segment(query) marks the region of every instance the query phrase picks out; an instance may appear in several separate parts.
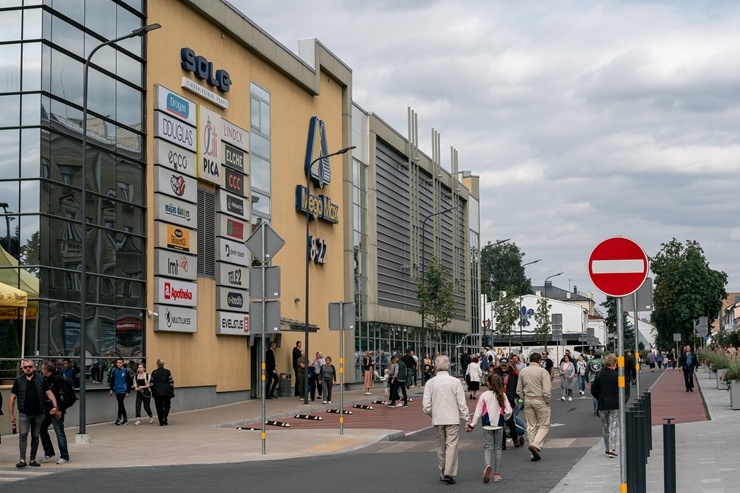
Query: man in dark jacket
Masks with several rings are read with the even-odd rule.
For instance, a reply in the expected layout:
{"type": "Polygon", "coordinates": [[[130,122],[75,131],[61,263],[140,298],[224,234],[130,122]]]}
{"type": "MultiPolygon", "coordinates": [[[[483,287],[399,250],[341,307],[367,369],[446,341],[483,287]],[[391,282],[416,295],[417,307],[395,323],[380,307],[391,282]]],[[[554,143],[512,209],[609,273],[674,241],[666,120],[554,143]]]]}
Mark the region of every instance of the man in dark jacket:
{"type": "MultiPolygon", "coordinates": [[[[292,351],[292,364],[296,380],[295,385],[295,391],[294,395],[297,396],[299,395],[299,371],[298,360],[301,356],[302,352],[302,343],[299,339],[292,351]]],[[[305,378],[305,370],[303,373],[304,380],[305,378]]]]}
{"type": "Polygon", "coordinates": [[[598,402],[598,410],[601,416],[604,442],[606,455],[611,458],[617,457],[616,448],[617,437],[619,433],[619,392],[618,383],[617,360],[616,355],[610,354],[604,360],[604,367],[597,374],[591,386],[591,391],[592,395],[598,402]]]}
{"type": "Polygon", "coordinates": [[[64,399],[59,397],[65,392],[65,377],[60,371],[56,370],[55,364],[51,361],[46,360],[41,367],[41,371],[47,384],[54,395],[59,406],[55,414],[45,414],[41,425],[40,436],[41,441],[44,451],[43,461],[49,461],[55,454],[54,448],[48,432],[49,425],[53,425],[60,453],[60,457],[56,464],[64,464],[68,463],[70,458],[67,445],[67,438],[64,429],[64,418],[66,411],[63,403],[64,399]]]}
{"type": "Polygon", "coordinates": [[[276,367],[276,362],[274,352],[276,345],[276,341],[271,341],[265,355],[266,386],[265,384],[266,399],[278,398],[274,393],[278,383],[278,377],[276,367]]]}
{"type": "Polygon", "coordinates": [[[21,365],[24,374],[16,379],[11,390],[9,405],[9,414],[11,423],[15,423],[14,407],[17,401],[19,416],[19,438],[20,460],[16,465],[19,469],[28,466],[39,467],[39,463],[35,460],[40,438],[40,430],[44,414],[58,412],[56,398],[41,375],[35,373],[35,363],[31,360],[22,360],[21,365]],[[27,440],[29,429],[32,435],[30,457],[30,462],[26,463],[27,440]],[[46,398],[51,402],[51,408],[47,409],[46,398]]]}
{"type": "Polygon", "coordinates": [[[407,349],[405,355],[401,359],[406,367],[406,373],[401,377],[404,377],[405,385],[406,389],[409,389],[412,385],[413,381],[412,379],[416,371],[416,362],[413,356],[413,352],[411,349],[407,349]]]}
{"type": "MultiPolygon", "coordinates": [[[[507,398],[512,406],[512,410],[516,408],[517,400],[516,391],[518,380],[518,373],[510,364],[509,359],[502,356],[499,360],[499,365],[493,369],[493,373],[497,374],[500,378],[507,398]]],[[[524,444],[524,438],[518,436],[516,429],[516,425],[513,413],[510,418],[505,421],[514,444],[518,448],[524,444]]],[[[502,450],[506,450],[506,439],[504,438],[502,446],[502,450]]]]}
{"type": "Polygon", "coordinates": [[[168,426],[168,417],[171,405],[171,400],[175,395],[174,390],[175,386],[171,371],[165,368],[165,362],[159,358],[156,363],[157,369],[153,371],[150,377],[150,385],[153,399],[154,399],[160,426],[168,426]]]}
{"type": "Polygon", "coordinates": [[[132,377],[129,371],[125,366],[122,358],[118,358],[115,362],[115,367],[110,370],[108,378],[109,390],[109,397],[115,394],[118,406],[117,417],[115,423],[117,426],[122,425],[127,425],[128,421],[124,400],[129,396],[132,385],[132,377]]]}
{"type": "Polygon", "coordinates": [[[694,373],[699,365],[697,357],[690,346],[686,345],[678,360],[678,365],[683,371],[686,389],[686,392],[693,392],[694,388],[694,373]]]}

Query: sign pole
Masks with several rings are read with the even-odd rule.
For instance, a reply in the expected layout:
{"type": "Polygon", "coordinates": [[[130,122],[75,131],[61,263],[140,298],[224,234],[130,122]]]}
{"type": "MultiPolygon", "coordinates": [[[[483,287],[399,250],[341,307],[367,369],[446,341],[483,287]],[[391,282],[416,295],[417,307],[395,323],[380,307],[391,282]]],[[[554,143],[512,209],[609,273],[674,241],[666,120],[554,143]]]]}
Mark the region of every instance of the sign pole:
{"type": "Polygon", "coordinates": [[[619,417],[620,427],[619,431],[620,451],[619,455],[620,463],[620,493],[627,493],[626,463],[626,446],[625,439],[626,435],[625,430],[626,423],[625,410],[625,369],[624,346],[622,315],[622,297],[616,297],[617,308],[617,339],[618,347],[617,351],[618,359],[618,377],[619,417]]]}
{"type": "Polygon", "coordinates": [[[635,348],[634,361],[635,359],[636,376],[636,389],[637,394],[638,398],[640,394],[640,372],[641,368],[640,361],[639,340],[639,336],[638,303],[637,295],[637,291],[633,292],[634,310],[633,314],[634,326],[635,348]]]}
{"type": "MultiPolygon", "coordinates": [[[[262,365],[262,428],[261,432],[262,450],[262,455],[266,455],[266,397],[265,393],[266,375],[266,323],[266,299],[265,262],[266,258],[261,258],[262,284],[262,309],[261,320],[262,334],[261,339],[262,365]]],[[[260,228],[261,234],[262,253],[266,251],[266,240],[265,227],[260,228]]]]}
{"type": "Polygon", "coordinates": [[[339,362],[340,384],[340,435],[343,435],[344,411],[343,399],[344,387],[344,310],[340,309],[339,313],[340,319],[340,355],[339,362]]]}

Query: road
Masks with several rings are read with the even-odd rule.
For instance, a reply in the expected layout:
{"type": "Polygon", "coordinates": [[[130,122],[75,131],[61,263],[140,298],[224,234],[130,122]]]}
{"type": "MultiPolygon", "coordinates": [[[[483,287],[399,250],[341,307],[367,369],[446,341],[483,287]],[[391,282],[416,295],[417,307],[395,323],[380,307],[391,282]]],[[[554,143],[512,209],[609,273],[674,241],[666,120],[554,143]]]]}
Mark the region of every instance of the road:
{"type": "MultiPolygon", "coordinates": [[[[479,433],[461,434],[458,483],[452,486],[440,482],[437,476],[434,429],[425,429],[396,441],[377,443],[358,451],[342,455],[321,455],[320,449],[313,455],[295,459],[257,461],[232,464],[135,468],[67,469],[51,466],[32,471],[0,471],[0,480],[21,477],[25,479],[11,483],[27,492],[47,492],[65,484],[65,489],[81,492],[116,491],[191,491],[195,492],[224,491],[253,491],[281,491],[299,489],[330,491],[377,492],[382,490],[410,492],[441,488],[447,491],[483,491],[493,487],[512,487],[530,493],[549,492],[585,454],[592,446],[601,441],[601,421],[593,413],[592,398],[576,396],[572,402],[553,401],[552,428],[540,462],[531,462],[526,447],[517,449],[510,445],[503,455],[501,472],[504,479],[500,485],[484,485],[481,480],[483,468],[482,441],[479,433]]],[[[642,371],[642,389],[648,388],[659,374],[642,371]]],[[[111,454],[156,454],[157,450],[110,450],[111,454]]],[[[196,450],[186,450],[183,454],[194,454],[196,450]]],[[[560,395],[557,388],[553,396],[560,395]]]]}

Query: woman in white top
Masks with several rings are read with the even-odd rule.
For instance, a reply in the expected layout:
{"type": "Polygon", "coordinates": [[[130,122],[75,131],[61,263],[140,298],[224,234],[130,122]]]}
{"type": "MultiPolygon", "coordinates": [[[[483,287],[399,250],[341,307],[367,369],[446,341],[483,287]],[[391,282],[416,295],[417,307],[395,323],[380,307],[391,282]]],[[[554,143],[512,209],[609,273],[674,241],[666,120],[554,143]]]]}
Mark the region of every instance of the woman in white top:
{"type": "Polygon", "coordinates": [[[477,356],[473,356],[470,363],[467,368],[465,377],[468,388],[470,399],[475,399],[477,392],[480,388],[480,384],[482,377],[482,373],[477,356]]]}
{"type": "Polygon", "coordinates": [[[576,380],[576,371],[575,366],[571,360],[569,355],[566,354],[563,358],[563,360],[560,366],[561,383],[561,387],[563,390],[563,394],[561,398],[562,402],[566,400],[572,401],[572,390],[576,380]]]}
{"type": "Polygon", "coordinates": [[[470,422],[466,424],[465,430],[470,433],[483,415],[487,414],[490,424],[483,426],[484,463],[485,463],[483,482],[488,484],[492,471],[494,482],[501,481],[500,468],[504,435],[502,421],[504,422],[510,418],[513,412],[510,402],[506,397],[500,377],[492,372],[487,378],[488,390],[482,394],[478,400],[474,414],[470,422]],[[493,468],[491,464],[491,450],[495,450],[493,468]]]}
{"type": "Polygon", "coordinates": [[[587,368],[587,363],[584,357],[581,353],[576,363],[576,371],[578,379],[579,385],[579,392],[581,395],[585,395],[585,391],[587,368]]]}

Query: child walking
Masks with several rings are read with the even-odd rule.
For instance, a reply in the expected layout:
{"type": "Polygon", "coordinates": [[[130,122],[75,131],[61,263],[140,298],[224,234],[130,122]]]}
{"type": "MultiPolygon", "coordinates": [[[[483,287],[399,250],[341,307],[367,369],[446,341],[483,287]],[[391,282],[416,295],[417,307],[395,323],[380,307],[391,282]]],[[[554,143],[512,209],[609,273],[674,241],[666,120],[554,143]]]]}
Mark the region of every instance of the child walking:
{"type": "Polygon", "coordinates": [[[384,372],[384,376],[379,379],[383,382],[384,394],[387,402],[389,399],[389,395],[390,391],[389,384],[388,379],[389,381],[389,370],[385,368],[384,372]]]}
{"type": "Polygon", "coordinates": [[[500,377],[494,373],[490,373],[486,380],[488,389],[478,399],[474,415],[471,420],[465,427],[466,432],[471,432],[476,425],[479,419],[482,419],[484,458],[485,465],[483,479],[483,483],[489,483],[492,471],[494,483],[502,480],[500,470],[502,451],[502,445],[504,436],[502,423],[509,419],[513,412],[511,405],[505,395],[500,377]],[[486,424],[484,416],[488,415],[490,423],[486,424]],[[493,467],[491,461],[492,456],[492,450],[494,451],[493,458],[493,467]]]}

